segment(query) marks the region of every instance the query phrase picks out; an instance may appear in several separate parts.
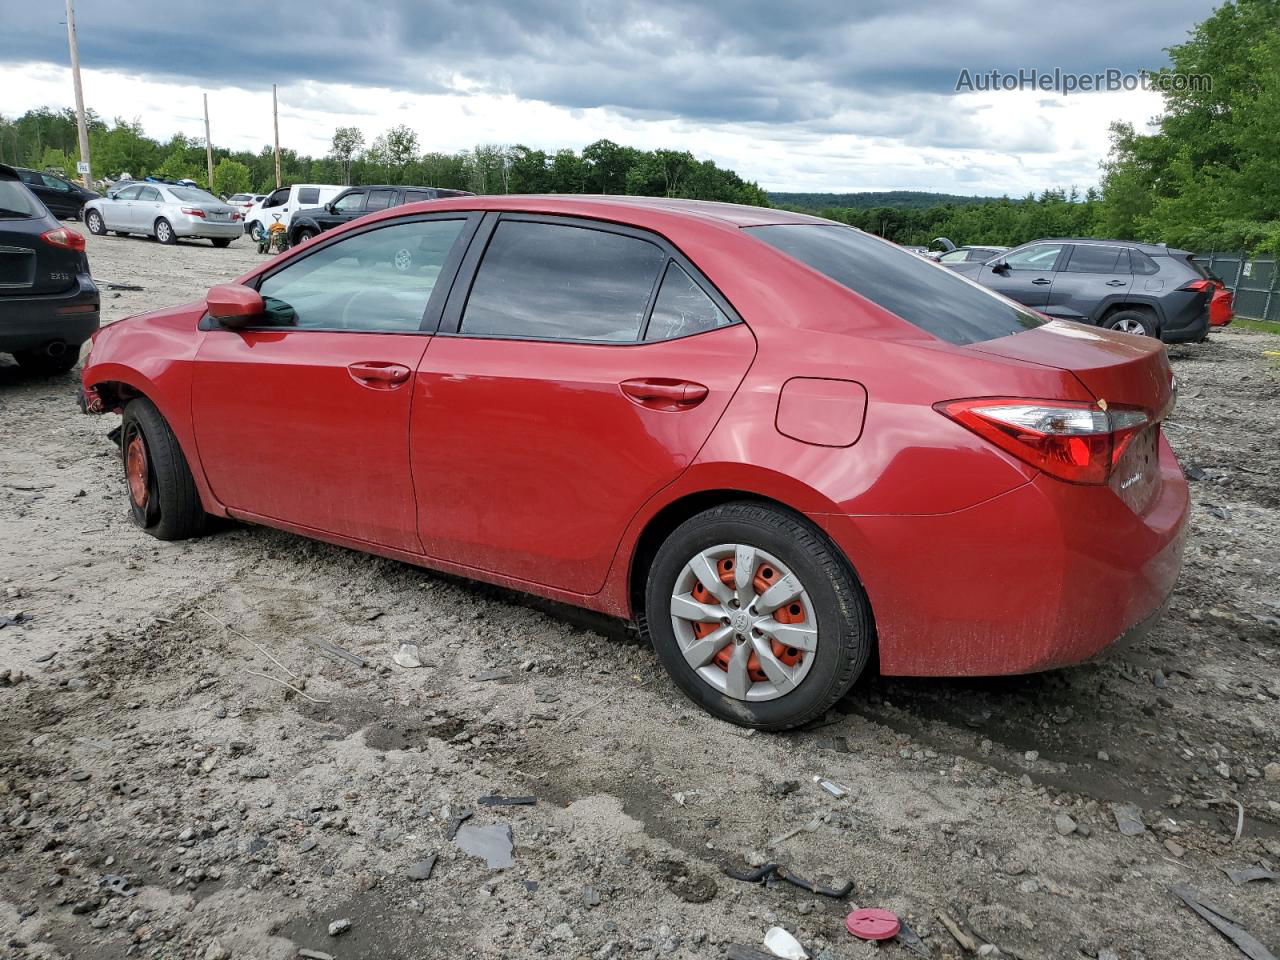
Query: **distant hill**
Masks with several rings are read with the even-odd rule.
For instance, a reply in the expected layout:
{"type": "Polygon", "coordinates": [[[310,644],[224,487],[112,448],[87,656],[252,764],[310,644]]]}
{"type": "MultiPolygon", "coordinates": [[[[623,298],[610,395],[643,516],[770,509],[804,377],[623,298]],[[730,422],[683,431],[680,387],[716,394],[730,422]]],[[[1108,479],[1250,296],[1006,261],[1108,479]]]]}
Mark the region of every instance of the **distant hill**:
{"type": "Polygon", "coordinates": [[[793,193],[769,191],[769,201],[776,206],[810,209],[839,208],[867,209],[885,207],[900,209],[921,209],[945,204],[966,205],[986,203],[999,199],[994,197],[970,196],[914,191],[897,191],[842,193],[793,193]]]}

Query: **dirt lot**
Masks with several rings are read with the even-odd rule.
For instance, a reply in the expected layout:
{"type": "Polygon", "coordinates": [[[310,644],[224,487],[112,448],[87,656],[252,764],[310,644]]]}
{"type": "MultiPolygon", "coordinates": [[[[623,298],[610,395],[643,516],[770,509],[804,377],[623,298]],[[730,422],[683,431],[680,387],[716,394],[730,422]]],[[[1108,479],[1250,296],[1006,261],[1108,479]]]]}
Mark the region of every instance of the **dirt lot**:
{"type": "MultiPolygon", "coordinates": [[[[1222,871],[1258,863],[1280,871],[1280,357],[1280,338],[1234,329],[1172,354],[1183,392],[1168,433],[1193,477],[1194,519],[1185,568],[1169,614],[1145,642],[1092,664],[1041,676],[981,681],[864,681],[816,728],[784,736],[749,735],[694,710],[657,669],[653,655],[620,625],[270,530],[233,525],[198,542],[160,544],[129,524],[110,417],[81,417],[73,404],[74,376],[36,381],[0,365],[0,612],[24,614],[0,635],[0,957],[290,959],[303,947],[341,958],[716,958],[782,924],[825,960],[911,956],[902,945],[863,945],[842,930],[849,904],[884,906],[907,918],[934,958],[964,955],[937,915],[942,909],[1004,956],[1031,958],[1238,958],[1238,950],[1168,891],[1187,882],[1280,952],[1280,881],[1234,885],[1222,871]],[[721,866],[779,860],[810,879],[855,883],[847,901],[727,878],[721,866]],[[467,827],[510,826],[514,865],[493,870],[449,839],[449,821],[469,809],[467,827]],[[1147,829],[1135,837],[1119,834],[1113,804],[1136,803],[1147,829]],[[427,667],[404,670],[390,660],[400,642],[418,643],[427,667]],[[368,660],[366,668],[324,655],[313,640],[332,641],[368,660]],[[851,789],[836,800],[811,781],[819,773],[851,789]],[[483,805],[488,794],[536,797],[533,805],[483,805]],[[292,676],[302,695],[257,674],[292,676]],[[429,880],[413,868],[437,855],[429,880]]],[[[146,289],[105,296],[105,320],[191,298],[257,260],[246,240],[227,249],[89,237],[95,275],[146,289]]]]}

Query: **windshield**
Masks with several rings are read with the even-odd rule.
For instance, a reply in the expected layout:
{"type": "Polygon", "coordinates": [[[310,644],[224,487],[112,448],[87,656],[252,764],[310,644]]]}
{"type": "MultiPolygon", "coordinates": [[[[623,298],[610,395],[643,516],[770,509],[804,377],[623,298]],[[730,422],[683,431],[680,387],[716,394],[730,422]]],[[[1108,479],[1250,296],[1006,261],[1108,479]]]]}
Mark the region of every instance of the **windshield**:
{"type": "Polygon", "coordinates": [[[936,337],[955,344],[967,344],[998,338],[1047,323],[1045,319],[989,292],[952,271],[860,230],[837,224],[790,224],[748,227],[747,232],[936,337]]]}
{"type": "Polygon", "coordinates": [[[18,180],[0,180],[0,219],[31,218],[44,215],[43,209],[30,192],[18,180]]]}
{"type": "Polygon", "coordinates": [[[180,200],[192,202],[213,203],[223,203],[218,198],[200,188],[177,186],[179,187],[169,187],[168,190],[172,195],[180,200]]]}

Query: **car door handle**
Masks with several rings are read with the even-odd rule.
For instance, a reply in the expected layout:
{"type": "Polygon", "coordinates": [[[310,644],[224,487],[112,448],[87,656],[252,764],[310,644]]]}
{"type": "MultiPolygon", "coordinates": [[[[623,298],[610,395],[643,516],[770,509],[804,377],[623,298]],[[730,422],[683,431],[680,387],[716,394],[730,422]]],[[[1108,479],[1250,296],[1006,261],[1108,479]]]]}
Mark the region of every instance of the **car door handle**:
{"type": "Polygon", "coordinates": [[[701,403],[709,393],[707,386],[695,382],[662,378],[637,378],[624,381],[619,385],[624,395],[637,404],[647,408],[659,410],[678,410],[689,409],[701,403]]]}
{"type": "Polygon", "coordinates": [[[1033,285],[1046,285],[1051,283],[1053,281],[1050,279],[1042,278],[1038,278],[1031,281],[1033,285]]]}
{"type": "Polygon", "coordinates": [[[398,364],[373,361],[351,363],[347,369],[352,377],[356,380],[370,386],[391,386],[405,382],[410,376],[412,371],[408,367],[398,364]]]}
{"type": "Polygon", "coordinates": [[[1125,286],[1127,282],[1119,279],[1115,279],[1107,282],[1106,281],[1106,285],[1114,287],[1125,286]]]}

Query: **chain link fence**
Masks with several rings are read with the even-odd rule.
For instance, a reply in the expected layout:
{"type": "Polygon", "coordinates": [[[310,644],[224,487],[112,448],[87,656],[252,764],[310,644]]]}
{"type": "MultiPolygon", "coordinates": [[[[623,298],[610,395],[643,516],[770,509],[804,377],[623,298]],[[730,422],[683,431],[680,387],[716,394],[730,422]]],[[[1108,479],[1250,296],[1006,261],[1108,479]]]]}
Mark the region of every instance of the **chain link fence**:
{"type": "Polygon", "coordinates": [[[1241,252],[1213,252],[1197,255],[1193,259],[1223,281],[1234,292],[1233,309],[1236,315],[1251,319],[1280,322],[1280,275],[1275,257],[1251,258],[1241,252]]]}

